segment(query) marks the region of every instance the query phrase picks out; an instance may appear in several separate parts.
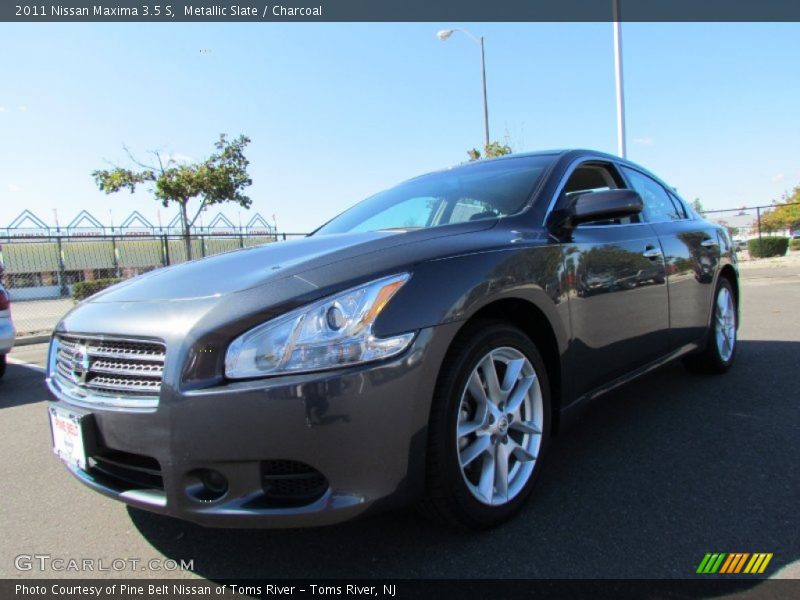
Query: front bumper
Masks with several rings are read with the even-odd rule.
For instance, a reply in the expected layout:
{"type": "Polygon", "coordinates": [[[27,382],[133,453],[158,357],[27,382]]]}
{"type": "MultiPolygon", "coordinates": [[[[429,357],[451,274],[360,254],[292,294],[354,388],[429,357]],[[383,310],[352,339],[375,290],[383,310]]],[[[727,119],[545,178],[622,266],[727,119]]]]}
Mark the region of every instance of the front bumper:
{"type": "Polygon", "coordinates": [[[87,470],[67,467],[81,482],[108,496],[138,507],[209,526],[230,527],[293,527],[323,525],[347,520],[378,508],[409,502],[424,492],[424,459],[430,403],[440,365],[458,324],[421,330],[412,346],[400,357],[381,363],[344,370],[233,383],[199,390],[181,390],[164,383],[157,408],[140,410],[71,406],[50,381],[50,387],[60,406],[90,416],[91,440],[86,452],[110,453],[154,459],[161,483],[141,485],[89,466],[87,470]],[[325,477],[325,490],[309,503],[289,505],[274,502],[264,490],[264,461],[285,461],[309,466],[325,477]],[[212,501],[194,495],[197,472],[211,469],[227,479],[227,492],[212,501]]]}

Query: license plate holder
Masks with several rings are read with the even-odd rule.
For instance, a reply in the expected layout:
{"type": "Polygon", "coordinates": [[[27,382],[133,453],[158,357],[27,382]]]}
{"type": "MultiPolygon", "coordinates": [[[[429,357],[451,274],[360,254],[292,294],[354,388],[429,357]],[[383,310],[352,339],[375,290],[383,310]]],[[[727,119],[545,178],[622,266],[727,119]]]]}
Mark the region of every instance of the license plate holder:
{"type": "Polygon", "coordinates": [[[55,405],[50,405],[49,410],[52,438],[53,453],[70,466],[83,470],[87,470],[87,441],[91,438],[87,434],[90,415],[55,405]]]}

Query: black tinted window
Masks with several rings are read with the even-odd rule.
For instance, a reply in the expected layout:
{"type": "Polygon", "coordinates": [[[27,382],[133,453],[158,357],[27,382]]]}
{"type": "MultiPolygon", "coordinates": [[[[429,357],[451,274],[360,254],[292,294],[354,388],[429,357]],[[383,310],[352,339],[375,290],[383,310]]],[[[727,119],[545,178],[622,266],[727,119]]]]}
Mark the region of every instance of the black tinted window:
{"type": "Polygon", "coordinates": [[[340,215],[318,230],[317,234],[433,227],[462,222],[493,218],[515,214],[523,209],[553,157],[547,156],[532,156],[474,163],[413,179],[369,198],[340,215]]]}
{"type": "Polygon", "coordinates": [[[643,200],[645,219],[650,222],[660,222],[683,219],[683,213],[676,206],[663,186],[648,176],[635,170],[625,167],[621,167],[633,189],[639,193],[643,200]]]}
{"type": "MultiPolygon", "coordinates": [[[[579,166],[574,170],[565,184],[560,202],[562,207],[568,205],[575,196],[595,192],[616,189],[624,187],[624,183],[612,165],[604,163],[590,162],[579,166]]],[[[594,226],[620,225],[640,222],[639,214],[627,217],[581,223],[581,227],[594,226]]]]}
{"type": "Polygon", "coordinates": [[[685,204],[678,196],[670,192],[670,196],[681,218],[689,218],[689,213],[685,204]]]}

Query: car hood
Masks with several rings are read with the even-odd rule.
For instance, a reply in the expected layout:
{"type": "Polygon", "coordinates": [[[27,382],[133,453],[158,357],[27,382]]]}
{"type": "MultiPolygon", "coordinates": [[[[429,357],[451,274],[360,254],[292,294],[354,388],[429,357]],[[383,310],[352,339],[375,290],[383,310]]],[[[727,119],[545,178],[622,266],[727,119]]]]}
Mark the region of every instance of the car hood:
{"type": "Polygon", "coordinates": [[[416,230],[401,230],[321,235],[252,247],[153,271],[109,288],[86,301],[90,303],[117,302],[145,302],[218,297],[275,282],[338,262],[375,253],[385,253],[410,244],[418,244],[435,239],[491,228],[498,221],[487,220],[436,228],[416,230]]]}

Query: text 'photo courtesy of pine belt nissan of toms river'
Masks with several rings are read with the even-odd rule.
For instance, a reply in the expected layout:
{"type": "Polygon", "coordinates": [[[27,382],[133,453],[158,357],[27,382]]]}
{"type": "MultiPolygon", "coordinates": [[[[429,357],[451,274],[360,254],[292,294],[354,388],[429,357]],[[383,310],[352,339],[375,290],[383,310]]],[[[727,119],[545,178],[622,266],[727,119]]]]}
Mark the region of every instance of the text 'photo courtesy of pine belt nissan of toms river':
{"type": "Polygon", "coordinates": [[[55,328],[49,353],[47,381],[53,396],[49,411],[54,450],[78,481],[133,506],[213,527],[293,527],[329,524],[403,504],[420,503],[433,518],[468,528],[487,528],[512,516],[531,494],[554,434],[579,404],[680,356],[691,370],[718,374],[731,367],[737,348],[739,289],[736,256],[726,229],[702,219],[672,189],[642,167],[600,152],[573,150],[514,155],[471,163],[412,179],[360,202],[303,239],[265,244],[157,270],[108,288],[76,306],[55,328]]]}

